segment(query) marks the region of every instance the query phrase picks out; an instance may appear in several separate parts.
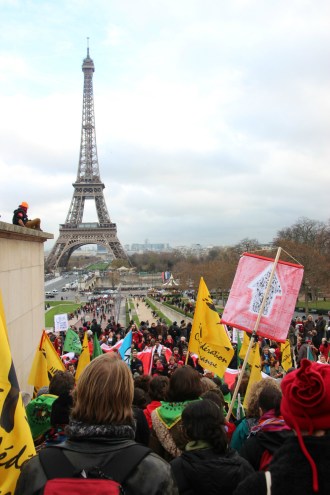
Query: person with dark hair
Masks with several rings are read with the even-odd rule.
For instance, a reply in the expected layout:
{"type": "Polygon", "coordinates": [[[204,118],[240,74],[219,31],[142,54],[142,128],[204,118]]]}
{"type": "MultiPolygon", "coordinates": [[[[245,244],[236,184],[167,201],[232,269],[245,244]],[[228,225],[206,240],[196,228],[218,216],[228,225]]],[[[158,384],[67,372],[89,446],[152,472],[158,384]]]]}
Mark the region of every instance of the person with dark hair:
{"type": "Polygon", "coordinates": [[[142,362],[138,357],[137,355],[138,353],[136,349],[133,349],[132,354],[132,355],[130,366],[133,377],[135,373],[138,373],[138,368],[142,366],[143,368],[143,364],[142,362]]]}
{"type": "Polygon", "coordinates": [[[212,400],[204,399],[199,401],[188,404],[183,411],[182,416],[183,427],[189,440],[182,455],[170,462],[173,474],[178,486],[180,495],[190,495],[206,493],[210,495],[222,494],[231,495],[238,484],[254,471],[246,460],[239,456],[237,452],[229,448],[226,432],[224,426],[224,416],[222,411],[212,400]]]}
{"type": "MultiPolygon", "coordinates": [[[[84,370],[79,378],[74,396],[74,402],[67,431],[68,439],[60,445],[43,449],[38,456],[34,456],[23,465],[14,495],[38,495],[44,492],[44,486],[54,478],[61,478],[63,484],[65,476],[62,465],[65,461],[65,472],[74,473],[68,476],[83,484],[85,476],[92,478],[97,473],[96,477],[105,480],[113,479],[120,482],[126,495],[171,495],[177,493],[169,465],[146,447],[138,444],[134,441],[135,425],[132,408],[134,386],[131,371],[125,362],[107,354],[103,354],[92,361],[84,370]],[[118,481],[119,472],[110,470],[113,465],[118,465],[118,470],[125,474],[118,481]]],[[[77,487],[74,493],[80,493],[77,487]]]]}
{"type": "Polygon", "coordinates": [[[329,360],[330,346],[326,338],[322,338],[322,342],[319,349],[320,355],[324,357],[325,363],[329,363],[329,360]]]}
{"type": "Polygon", "coordinates": [[[74,387],[75,381],[74,377],[70,372],[66,371],[62,371],[58,370],[53,376],[50,381],[49,388],[49,394],[60,396],[62,394],[66,394],[71,393],[74,387]]]}
{"type": "Polygon", "coordinates": [[[144,412],[147,421],[150,429],[152,428],[151,413],[157,408],[161,406],[161,401],[165,401],[168,388],[169,384],[169,378],[165,376],[159,376],[155,375],[152,379],[150,383],[149,394],[150,394],[151,402],[145,407],[144,412]]]}
{"type": "Polygon", "coordinates": [[[299,368],[300,364],[300,363],[302,359],[307,358],[308,352],[308,347],[309,347],[304,338],[300,338],[298,335],[298,347],[297,364],[299,368]]]}
{"type": "Polygon", "coordinates": [[[97,324],[97,320],[95,318],[92,320],[92,324],[90,328],[90,329],[93,335],[96,334],[98,339],[100,338],[102,331],[101,325],[98,322],[97,324]]]}
{"type": "Polygon", "coordinates": [[[315,328],[315,324],[312,315],[308,315],[308,316],[304,323],[304,332],[303,334],[306,341],[311,341],[312,336],[312,332],[315,328]]]}
{"type": "Polygon", "coordinates": [[[330,366],[320,364],[304,359],[299,368],[286,375],[281,382],[282,393],[281,412],[287,424],[294,430],[295,434],[290,437],[275,454],[267,471],[255,473],[242,481],[235,491],[235,495],[266,495],[270,493],[274,495],[310,495],[314,494],[325,495],[330,494],[330,479],[329,475],[330,451],[330,366]]]}
{"type": "Polygon", "coordinates": [[[286,423],[280,412],[281,396],[282,398],[281,390],[273,380],[268,379],[259,394],[258,405],[260,416],[257,425],[253,426],[249,437],[240,450],[240,455],[247,459],[256,471],[261,470],[266,470],[274,454],[282,445],[292,433],[291,429],[286,423]]]}
{"type": "Polygon", "coordinates": [[[320,346],[322,342],[322,338],[325,338],[326,336],[326,320],[324,319],[322,314],[319,314],[317,319],[315,323],[315,327],[317,335],[317,343],[318,343],[317,347],[319,347],[320,346]]]}
{"type": "Polygon", "coordinates": [[[134,387],[137,388],[144,390],[146,399],[146,404],[150,403],[150,391],[149,393],[150,387],[150,383],[152,379],[151,375],[147,375],[141,374],[143,375],[138,375],[134,376],[134,387]]]}
{"type": "MultiPolygon", "coordinates": [[[[224,415],[225,415],[226,410],[225,409],[225,402],[224,397],[221,391],[218,387],[217,387],[202,393],[201,398],[204,399],[208,399],[212,401],[222,410],[224,415]]],[[[227,435],[228,441],[230,441],[234,432],[236,428],[234,423],[225,420],[224,423],[224,427],[227,435]]]]}
{"type": "Polygon", "coordinates": [[[27,417],[36,448],[40,450],[44,445],[45,440],[59,442],[64,440],[64,434],[56,434],[63,431],[66,420],[62,423],[62,419],[68,415],[72,404],[71,395],[75,382],[73,375],[70,372],[58,370],[52,377],[49,386],[44,391],[40,389],[36,398],[30,401],[26,408],[27,417]],[[63,411],[64,407],[67,410],[65,415],[63,411]]]}
{"type": "Polygon", "coordinates": [[[134,417],[136,421],[135,441],[147,446],[149,444],[150,432],[146,418],[143,411],[146,406],[147,402],[146,392],[142,389],[138,387],[134,387],[133,405],[132,405],[134,417]]]}
{"type": "Polygon", "coordinates": [[[191,401],[199,400],[202,390],[202,386],[199,373],[189,366],[183,366],[176,369],[174,373],[171,375],[167,395],[167,402],[162,402],[161,406],[151,413],[152,428],[149,446],[157,453],[166,460],[171,460],[182,453],[188,440],[182,430],[181,415],[184,408],[191,401]]]}

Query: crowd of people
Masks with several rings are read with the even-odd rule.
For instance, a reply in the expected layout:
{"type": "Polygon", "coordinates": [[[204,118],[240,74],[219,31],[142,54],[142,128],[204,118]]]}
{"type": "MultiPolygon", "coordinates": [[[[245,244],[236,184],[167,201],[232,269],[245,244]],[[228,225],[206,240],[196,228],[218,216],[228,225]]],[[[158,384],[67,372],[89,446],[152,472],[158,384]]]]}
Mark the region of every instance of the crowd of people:
{"type": "MultiPolygon", "coordinates": [[[[264,339],[258,340],[262,369],[268,377],[254,384],[248,396],[244,415],[239,417],[235,408],[228,419],[228,411],[235,384],[230,388],[226,382],[201,367],[197,357],[189,354],[188,344],[191,327],[183,320],[168,327],[162,322],[155,323],[143,322],[138,327],[133,321],[124,329],[111,318],[103,318],[109,308],[103,307],[98,301],[78,310],[82,325],[75,329],[82,340],[86,331],[91,343],[95,334],[100,344],[105,343],[111,350],[92,360],[75,384],[74,375],[78,356],[66,363],[67,371],[55,373],[47,390],[39,390],[38,397],[26,405],[27,415],[39,454],[24,464],[15,494],[40,495],[53,478],[63,478],[64,472],[49,469],[49,464],[55,464],[54,447],[63,452],[65,461],[71,466],[80,483],[80,473],[87,473],[86,477],[106,478],[110,469],[111,477],[119,482],[127,494],[246,494],[330,494],[330,482],[327,470],[330,458],[330,378],[329,353],[327,349],[328,327],[323,317],[292,320],[288,336],[292,344],[292,355],[295,365],[286,374],[281,365],[281,351],[277,343],[264,339]],[[111,349],[132,330],[132,349],[130,367],[122,361],[116,349],[111,349]],[[153,350],[151,369],[146,372],[141,354],[147,347],[153,350]],[[313,347],[314,357],[324,356],[324,362],[305,359],[301,350],[304,346],[313,347]],[[128,465],[120,476],[119,463],[128,465]],[[99,476],[91,474],[97,466],[99,476]]],[[[62,355],[62,337],[54,334],[51,338],[58,354],[62,355]]],[[[247,373],[240,386],[240,395],[244,398],[249,378],[247,373]]],[[[238,366],[237,351],[230,366],[238,366]]]]}

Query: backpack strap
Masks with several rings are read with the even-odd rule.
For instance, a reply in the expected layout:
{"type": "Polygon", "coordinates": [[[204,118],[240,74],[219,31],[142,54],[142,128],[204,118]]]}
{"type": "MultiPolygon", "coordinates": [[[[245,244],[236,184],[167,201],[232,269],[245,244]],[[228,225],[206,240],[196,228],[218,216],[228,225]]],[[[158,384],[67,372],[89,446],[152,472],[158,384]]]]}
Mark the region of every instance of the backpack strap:
{"type": "Polygon", "coordinates": [[[266,471],[265,474],[266,483],[267,491],[267,495],[271,495],[272,483],[271,473],[270,471],[266,471]]]}
{"type": "MultiPolygon", "coordinates": [[[[101,466],[98,466],[107,477],[109,477],[122,484],[137,466],[152,450],[143,445],[136,443],[128,447],[121,449],[115,453],[109,461],[101,466]]],[[[80,474],[82,470],[75,467],[64,453],[64,449],[60,447],[46,447],[40,451],[39,458],[46,476],[48,479],[59,478],[67,478],[74,477],[80,474]]]]}
{"type": "Polygon", "coordinates": [[[138,465],[151,451],[151,449],[141,444],[137,443],[129,447],[121,449],[112,459],[101,467],[104,473],[114,479],[121,484],[125,481],[138,465]]]}
{"type": "Polygon", "coordinates": [[[47,479],[62,478],[69,478],[77,476],[81,470],[77,470],[72,464],[64,453],[62,448],[52,447],[47,447],[39,451],[39,459],[47,479]]]}

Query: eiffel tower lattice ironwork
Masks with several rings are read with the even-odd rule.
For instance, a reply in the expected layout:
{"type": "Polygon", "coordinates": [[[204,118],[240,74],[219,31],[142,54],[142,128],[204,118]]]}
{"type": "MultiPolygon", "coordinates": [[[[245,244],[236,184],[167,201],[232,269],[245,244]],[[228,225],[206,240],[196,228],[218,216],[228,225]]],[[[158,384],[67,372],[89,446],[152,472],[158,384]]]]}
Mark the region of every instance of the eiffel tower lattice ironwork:
{"type": "Polygon", "coordinates": [[[89,244],[97,244],[106,248],[112,257],[127,259],[127,255],[117,237],[117,229],[116,224],[111,222],[103,193],[104,186],[100,177],[96,143],[93,89],[93,82],[94,62],[90,57],[88,46],[87,56],[83,61],[82,69],[84,77],[82,123],[80,153],[77,179],[73,185],[74,189],[73,196],[65,224],[61,224],[59,230],[60,234],[46,261],[46,270],[50,271],[66,267],[73,252],[81,246],[89,244]],[[94,200],[98,219],[98,223],[83,223],[85,200],[94,200]]]}

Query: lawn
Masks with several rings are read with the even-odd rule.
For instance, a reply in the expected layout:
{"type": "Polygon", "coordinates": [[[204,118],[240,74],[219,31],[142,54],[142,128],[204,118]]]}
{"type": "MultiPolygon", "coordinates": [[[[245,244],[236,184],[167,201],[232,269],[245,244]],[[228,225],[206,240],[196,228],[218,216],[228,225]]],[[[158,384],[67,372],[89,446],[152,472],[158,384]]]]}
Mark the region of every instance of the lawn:
{"type": "Polygon", "coordinates": [[[99,262],[88,266],[85,269],[85,271],[93,271],[98,270],[102,271],[107,270],[110,264],[109,262],[99,262]]]}
{"type": "Polygon", "coordinates": [[[78,304],[70,302],[56,301],[51,301],[53,302],[49,303],[52,308],[48,310],[45,314],[45,328],[54,327],[54,316],[58,314],[73,313],[79,306],[80,308],[80,304],[78,304]]]}

